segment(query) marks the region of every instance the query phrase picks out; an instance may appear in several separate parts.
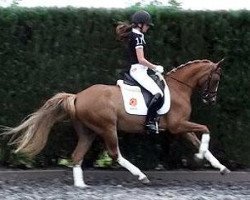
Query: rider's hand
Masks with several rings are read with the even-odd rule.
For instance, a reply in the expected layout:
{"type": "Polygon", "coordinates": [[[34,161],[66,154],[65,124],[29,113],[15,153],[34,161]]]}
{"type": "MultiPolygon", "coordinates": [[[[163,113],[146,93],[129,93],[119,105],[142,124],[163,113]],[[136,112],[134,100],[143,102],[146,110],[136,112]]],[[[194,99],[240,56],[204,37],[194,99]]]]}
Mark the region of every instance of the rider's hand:
{"type": "Polygon", "coordinates": [[[159,65],[156,65],[154,69],[154,71],[160,73],[161,75],[164,71],[164,70],[163,66],[159,65]]]}

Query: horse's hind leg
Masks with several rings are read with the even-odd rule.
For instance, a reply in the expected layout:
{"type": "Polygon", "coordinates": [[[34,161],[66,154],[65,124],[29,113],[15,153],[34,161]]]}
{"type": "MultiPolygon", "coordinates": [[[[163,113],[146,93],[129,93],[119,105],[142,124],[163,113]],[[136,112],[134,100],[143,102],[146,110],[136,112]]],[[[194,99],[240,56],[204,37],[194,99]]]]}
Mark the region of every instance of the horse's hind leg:
{"type": "MultiPolygon", "coordinates": [[[[204,156],[210,163],[214,168],[218,168],[219,169],[221,174],[223,175],[231,172],[230,171],[229,169],[228,169],[217,160],[208,149],[205,154],[204,155],[204,156]]],[[[195,134],[196,133],[190,132],[183,135],[187,138],[185,139],[187,139],[198,149],[199,149],[201,141],[200,143],[200,141],[195,134]]]]}
{"type": "Polygon", "coordinates": [[[92,143],[95,138],[95,134],[89,130],[84,128],[80,122],[79,121],[75,121],[74,120],[73,125],[77,133],[78,138],[78,142],[76,147],[72,155],[73,162],[74,164],[73,169],[73,173],[74,185],[78,187],[84,187],[88,186],[84,183],[83,175],[83,172],[81,166],[83,159],[86,153],[90,147],[92,143]]]}
{"type": "Polygon", "coordinates": [[[122,166],[131,172],[134,176],[138,176],[138,179],[143,183],[149,183],[149,181],[145,174],[141,172],[141,170],[137,167],[135,166],[123,157],[120,152],[118,144],[117,132],[115,131],[110,132],[103,137],[109,154],[112,158],[114,160],[115,160],[122,166]]]}

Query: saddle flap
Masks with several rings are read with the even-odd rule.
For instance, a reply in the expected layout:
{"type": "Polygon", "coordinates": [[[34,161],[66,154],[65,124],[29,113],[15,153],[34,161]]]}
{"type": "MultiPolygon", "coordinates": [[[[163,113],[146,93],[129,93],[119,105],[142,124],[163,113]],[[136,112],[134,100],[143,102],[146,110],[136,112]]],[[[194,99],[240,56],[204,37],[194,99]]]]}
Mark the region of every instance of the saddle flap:
{"type": "MultiPolygon", "coordinates": [[[[139,86],[133,86],[125,84],[123,80],[118,80],[116,84],[120,87],[124,102],[124,106],[126,111],[128,114],[137,115],[147,115],[147,102],[144,97],[143,92],[139,86]]],[[[167,113],[170,107],[170,96],[168,87],[166,86],[164,90],[164,103],[162,107],[157,111],[159,115],[161,115],[167,113]]],[[[144,89],[148,94],[149,92],[144,89]]],[[[150,99],[151,98],[148,98],[148,102],[150,99]]]]}

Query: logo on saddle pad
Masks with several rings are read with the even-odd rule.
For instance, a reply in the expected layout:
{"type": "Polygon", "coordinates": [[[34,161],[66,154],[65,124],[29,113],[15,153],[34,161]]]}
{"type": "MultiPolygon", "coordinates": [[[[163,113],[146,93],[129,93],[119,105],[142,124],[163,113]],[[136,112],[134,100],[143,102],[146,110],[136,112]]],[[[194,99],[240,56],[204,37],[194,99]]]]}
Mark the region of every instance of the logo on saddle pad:
{"type": "MultiPolygon", "coordinates": [[[[133,86],[125,84],[123,80],[118,80],[117,83],[118,87],[119,85],[122,93],[124,104],[125,109],[128,114],[137,115],[147,115],[147,109],[148,111],[147,104],[148,103],[146,103],[140,87],[138,86],[133,86]]],[[[164,90],[164,103],[162,107],[157,111],[159,115],[160,115],[164,114],[168,112],[170,107],[170,95],[169,90],[167,84],[164,90]]]]}
{"type": "Polygon", "coordinates": [[[129,105],[133,107],[137,106],[137,99],[135,98],[131,98],[129,101],[129,105]]]}

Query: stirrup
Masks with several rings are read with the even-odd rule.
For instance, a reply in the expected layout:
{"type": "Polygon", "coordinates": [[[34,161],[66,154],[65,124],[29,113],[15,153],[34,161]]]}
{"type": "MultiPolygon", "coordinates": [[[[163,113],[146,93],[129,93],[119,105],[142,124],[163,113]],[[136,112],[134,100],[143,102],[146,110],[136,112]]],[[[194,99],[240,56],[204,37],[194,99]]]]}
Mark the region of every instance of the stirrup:
{"type": "Polygon", "coordinates": [[[156,122],[150,122],[145,125],[147,131],[151,132],[149,133],[154,133],[158,134],[159,133],[159,129],[158,122],[154,121],[156,122]]]}

